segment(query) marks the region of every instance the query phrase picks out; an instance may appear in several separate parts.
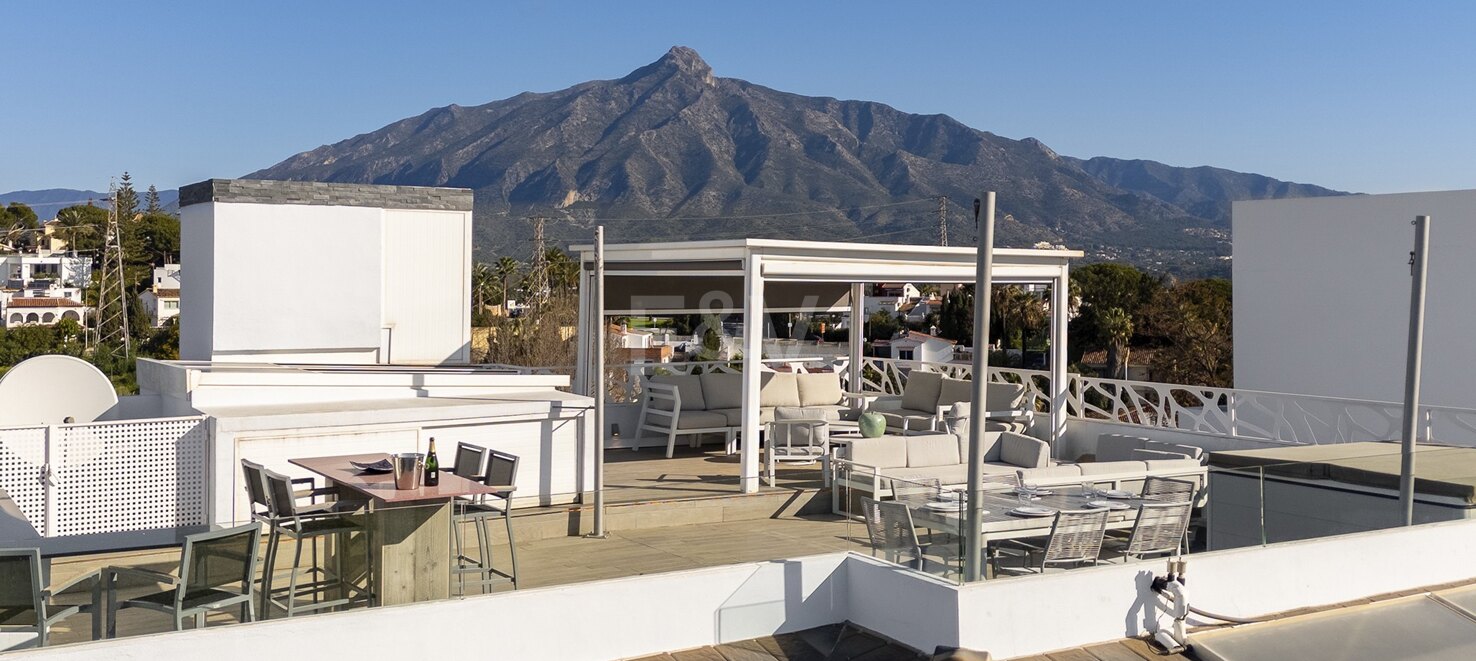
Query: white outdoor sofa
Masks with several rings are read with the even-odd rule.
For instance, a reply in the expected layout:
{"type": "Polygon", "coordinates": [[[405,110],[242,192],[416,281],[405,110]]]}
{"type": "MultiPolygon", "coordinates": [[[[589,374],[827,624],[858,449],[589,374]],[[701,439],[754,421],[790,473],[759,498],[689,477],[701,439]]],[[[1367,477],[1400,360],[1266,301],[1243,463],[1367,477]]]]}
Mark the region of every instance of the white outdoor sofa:
{"type": "MultiPolygon", "coordinates": [[[[652,431],[667,437],[667,458],[673,456],[676,436],[693,435],[693,445],[699,444],[701,434],[723,434],[727,452],[735,452],[737,435],[742,425],[742,397],[743,377],[742,373],[713,371],[697,375],[656,375],[643,380],[644,393],[637,433],[652,431]]],[[[862,411],[853,402],[863,401],[863,394],[843,392],[838,372],[795,373],[764,371],[760,376],[760,424],[765,425],[774,420],[774,410],[779,407],[801,407],[817,412],[828,422],[854,421],[862,411]]]]}
{"type": "MultiPolygon", "coordinates": [[[[918,432],[907,435],[888,434],[877,438],[850,439],[844,455],[831,461],[834,474],[833,509],[837,514],[845,514],[842,493],[858,493],[877,500],[891,494],[893,480],[916,481],[937,480],[942,487],[957,487],[967,482],[968,434],[962,430],[959,434],[944,432],[918,432]]],[[[1052,466],[1047,442],[1014,432],[986,431],[984,435],[984,475],[1005,477],[1012,482],[1017,471],[1052,466]]]]}
{"type": "MultiPolygon", "coordinates": [[[[973,381],[950,378],[936,372],[913,370],[909,374],[901,395],[886,395],[872,398],[867,407],[867,411],[880,413],[887,421],[888,429],[905,433],[942,430],[945,417],[956,404],[969,404],[973,396],[973,381]]],[[[1033,415],[1026,407],[1026,388],[1023,384],[1001,383],[989,383],[986,392],[986,430],[1022,433],[1028,428],[1033,415]]]]}

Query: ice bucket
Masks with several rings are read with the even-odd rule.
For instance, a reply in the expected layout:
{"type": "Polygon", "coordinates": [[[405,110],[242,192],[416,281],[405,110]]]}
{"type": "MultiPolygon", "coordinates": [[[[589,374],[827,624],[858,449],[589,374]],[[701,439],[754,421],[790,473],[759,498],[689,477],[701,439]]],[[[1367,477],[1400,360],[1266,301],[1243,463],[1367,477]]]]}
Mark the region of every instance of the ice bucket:
{"type": "Polygon", "coordinates": [[[396,488],[400,490],[409,490],[419,488],[423,473],[423,465],[424,455],[417,453],[399,453],[391,456],[391,461],[393,468],[396,488]]]}

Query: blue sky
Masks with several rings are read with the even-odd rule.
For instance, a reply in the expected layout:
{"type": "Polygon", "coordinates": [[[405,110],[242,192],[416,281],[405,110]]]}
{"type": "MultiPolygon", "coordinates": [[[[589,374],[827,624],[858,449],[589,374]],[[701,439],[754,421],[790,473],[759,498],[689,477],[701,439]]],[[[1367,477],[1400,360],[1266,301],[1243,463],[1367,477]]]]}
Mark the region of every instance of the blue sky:
{"type": "Polygon", "coordinates": [[[436,106],[480,104],[524,91],[550,91],[589,79],[619,77],[680,44],[694,47],[721,76],[736,77],[791,92],[880,101],[913,113],[946,113],[970,125],[1013,138],[1036,137],[1064,155],[1154,159],[1175,165],[1212,165],[1348,190],[1382,192],[1476,187],[1476,3],[1254,2],[701,2],[196,2],[6,2],[1,5],[0,191],[57,187],[106,189],[109,176],[130,169],[136,182],[168,188],[210,177],[234,177],[436,106]]]}

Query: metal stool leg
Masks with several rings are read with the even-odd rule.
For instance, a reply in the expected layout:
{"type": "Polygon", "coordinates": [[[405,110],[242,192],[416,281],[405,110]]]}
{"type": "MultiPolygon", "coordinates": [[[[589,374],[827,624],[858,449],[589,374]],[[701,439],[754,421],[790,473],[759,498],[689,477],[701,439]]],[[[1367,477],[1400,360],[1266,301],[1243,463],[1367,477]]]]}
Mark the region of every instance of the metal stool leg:
{"type": "Polygon", "coordinates": [[[504,503],[506,508],[503,514],[506,524],[506,528],[509,547],[511,567],[510,578],[515,591],[518,587],[518,570],[516,546],[514,536],[510,508],[511,510],[510,501],[504,503]]]}

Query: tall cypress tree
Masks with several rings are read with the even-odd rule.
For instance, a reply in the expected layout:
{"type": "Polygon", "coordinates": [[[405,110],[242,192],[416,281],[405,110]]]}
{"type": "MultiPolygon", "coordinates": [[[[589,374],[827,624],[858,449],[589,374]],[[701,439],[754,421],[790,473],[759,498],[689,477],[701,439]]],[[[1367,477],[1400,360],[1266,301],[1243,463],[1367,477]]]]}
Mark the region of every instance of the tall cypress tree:
{"type": "Polygon", "coordinates": [[[147,189],[146,198],[146,205],[145,214],[153,214],[162,213],[162,209],[158,192],[156,186],[151,184],[147,189]]]}

